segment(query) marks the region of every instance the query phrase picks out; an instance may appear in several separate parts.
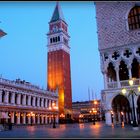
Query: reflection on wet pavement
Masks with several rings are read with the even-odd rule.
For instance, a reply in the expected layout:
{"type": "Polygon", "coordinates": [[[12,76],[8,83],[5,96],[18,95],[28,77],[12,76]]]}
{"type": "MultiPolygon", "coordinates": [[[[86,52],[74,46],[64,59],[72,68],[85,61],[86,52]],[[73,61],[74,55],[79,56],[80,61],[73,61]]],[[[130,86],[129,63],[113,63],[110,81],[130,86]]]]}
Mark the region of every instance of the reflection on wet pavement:
{"type": "Polygon", "coordinates": [[[140,130],[138,131],[134,131],[132,128],[132,126],[125,126],[123,129],[121,126],[115,127],[108,126],[106,125],[102,122],[96,122],[95,126],[93,123],[92,123],[66,124],[56,125],[56,128],[53,128],[52,125],[33,126],[15,127],[14,127],[12,131],[1,131],[0,134],[0,138],[122,138],[131,138],[135,137],[139,138],[140,136],[140,130]]]}

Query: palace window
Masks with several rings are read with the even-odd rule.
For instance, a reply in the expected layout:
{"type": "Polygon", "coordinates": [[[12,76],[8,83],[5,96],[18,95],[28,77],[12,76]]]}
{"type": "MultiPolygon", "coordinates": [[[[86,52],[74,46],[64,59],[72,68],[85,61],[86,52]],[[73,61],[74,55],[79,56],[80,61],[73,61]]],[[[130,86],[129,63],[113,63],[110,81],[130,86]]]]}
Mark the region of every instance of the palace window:
{"type": "Polygon", "coordinates": [[[133,7],[130,11],[128,16],[128,20],[129,30],[139,29],[140,27],[140,6],[137,6],[133,7]]]}

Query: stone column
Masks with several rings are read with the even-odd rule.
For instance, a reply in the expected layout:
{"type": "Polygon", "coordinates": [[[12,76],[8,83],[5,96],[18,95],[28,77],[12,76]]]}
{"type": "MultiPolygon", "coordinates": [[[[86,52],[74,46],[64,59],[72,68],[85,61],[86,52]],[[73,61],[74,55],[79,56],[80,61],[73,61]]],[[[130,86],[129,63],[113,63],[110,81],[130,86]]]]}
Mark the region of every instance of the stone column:
{"type": "Polygon", "coordinates": [[[35,96],[33,96],[33,106],[35,106],[35,96]]]}
{"type": "Polygon", "coordinates": [[[15,118],[14,114],[16,113],[12,112],[11,115],[11,123],[15,123],[14,120],[14,116],[15,118]]]}
{"type": "Polygon", "coordinates": [[[11,103],[14,104],[15,104],[15,93],[13,91],[11,94],[11,103]]]}
{"type": "Polygon", "coordinates": [[[0,103],[2,103],[2,90],[0,90],[0,103]]]}
{"type": "Polygon", "coordinates": [[[45,123],[44,122],[44,116],[42,114],[41,119],[41,124],[45,123]]]}
{"type": "Polygon", "coordinates": [[[23,124],[26,124],[26,113],[23,113],[23,124]]]}
{"type": "Polygon", "coordinates": [[[31,95],[28,95],[28,105],[31,106],[31,95]]]}
{"type": "Polygon", "coordinates": [[[111,115],[110,110],[106,110],[105,115],[106,120],[106,124],[111,126],[112,124],[111,115]]]}
{"type": "Polygon", "coordinates": [[[127,66],[129,74],[129,79],[133,78],[132,77],[132,75],[131,68],[132,68],[131,64],[128,64],[127,66]]]}
{"type": "Polygon", "coordinates": [[[17,124],[20,124],[20,113],[20,112],[16,114],[18,114],[17,117],[17,124]]]}
{"type": "Polygon", "coordinates": [[[43,107],[43,98],[40,98],[41,102],[41,107],[43,107]]]}
{"type": "Polygon", "coordinates": [[[107,81],[107,71],[105,71],[107,70],[103,71],[104,83],[104,89],[107,89],[108,88],[107,81]]]}
{"type": "Polygon", "coordinates": [[[9,92],[7,91],[5,91],[4,102],[4,103],[8,103],[9,96],[9,92]]]}
{"type": "Polygon", "coordinates": [[[26,105],[26,94],[24,94],[23,97],[23,105],[26,105]]]}
{"type": "Polygon", "coordinates": [[[47,97],[45,100],[45,108],[47,108],[47,97]]]}
{"type": "Polygon", "coordinates": [[[128,124],[129,121],[128,112],[126,112],[126,118],[128,124]]]}
{"type": "Polygon", "coordinates": [[[51,123],[51,116],[50,115],[48,116],[49,124],[51,123]]]}
{"type": "Polygon", "coordinates": [[[45,116],[45,124],[47,124],[47,116],[45,116]]]}
{"type": "Polygon", "coordinates": [[[41,98],[37,97],[37,107],[41,106],[40,105],[40,99],[41,98]]]}
{"type": "Polygon", "coordinates": [[[117,82],[118,88],[122,87],[121,86],[120,84],[119,71],[119,65],[117,63],[115,67],[117,82]]]}

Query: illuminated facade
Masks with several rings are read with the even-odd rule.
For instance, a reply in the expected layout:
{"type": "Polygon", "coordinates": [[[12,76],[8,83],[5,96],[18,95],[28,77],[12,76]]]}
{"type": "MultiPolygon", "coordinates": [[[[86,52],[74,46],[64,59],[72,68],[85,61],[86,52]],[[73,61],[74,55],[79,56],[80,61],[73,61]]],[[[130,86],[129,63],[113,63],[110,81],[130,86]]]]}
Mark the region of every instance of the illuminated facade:
{"type": "Polygon", "coordinates": [[[68,29],[67,31],[68,26],[64,19],[63,14],[60,7],[59,3],[57,2],[53,15],[50,22],[49,21],[49,26],[48,41],[48,75],[47,79],[48,83],[47,86],[48,90],[53,91],[58,90],[58,98],[59,115],[64,114],[65,116],[65,118],[71,118],[72,112],[71,114],[72,106],[72,100],[71,85],[71,81],[70,62],[70,53],[69,40],[68,29]]]}
{"type": "Polygon", "coordinates": [[[17,81],[12,81],[2,78],[0,78],[0,124],[3,123],[3,119],[6,119],[7,123],[9,121],[14,124],[49,124],[53,122],[53,115],[55,114],[57,124],[58,122],[58,110],[52,110],[52,104],[54,104],[54,102],[57,107],[58,105],[58,96],[56,93],[44,90],[45,89],[41,89],[37,86],[33,85],[28,82],[22,81],[19,79],[15,80],[17,81]]]}
{"type": "Polygon", "coordinates": [[[112,124],[111,115],[111,111],[113,114],[114,124],[121,124],[122,119],[126,124],[131,123],[136,116],[136,121],[140,123],[140,97],[137,88],[140,84],[140,26],[140,2],[136,2],[132,1],[133,2],[95,2],[96,8],[96,15],[98,35],[99,48],[101,64],[101,70],[104,77],[104,88],[101,92],[102,99],[102,103],[105,111],[106,124],[110,125],[112,124]],[[122,94],[121,90],[124,88],[131,89],[128,81],[133,78],[135,78],[134,83],[134,88],[138,96],[134,96],[134,109],[131,98],[128,95],[128,91],[126,94],[122,94]]]}
{"type": "Polygon", "coordinates": [[[86,101],[78,102],[80,101],[74,102],[72,103],[73,117],[74,121],[89,122],[91,121],[91,118],[93,114],[90,113],[90,111],[94,109],[96,112],[96,120],[102,120],[104,115],[103,112],[101,104],[101,101],[99,100],[89,100],[91,101],[86,101]]]}

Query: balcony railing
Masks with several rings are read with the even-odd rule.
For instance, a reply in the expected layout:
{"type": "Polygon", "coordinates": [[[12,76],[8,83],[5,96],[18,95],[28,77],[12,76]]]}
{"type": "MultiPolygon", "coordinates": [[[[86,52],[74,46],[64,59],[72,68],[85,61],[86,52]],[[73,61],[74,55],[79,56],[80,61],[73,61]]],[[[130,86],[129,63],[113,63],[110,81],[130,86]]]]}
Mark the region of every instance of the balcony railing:
{"type": "MultiPolygon", "coordinates": [[[[124,81],[116,82],[118,81],[112,82],[108,82],[107,85],[107,89],[111,89],[125,87],[129,87],[129,82],[128,81],[130,80],[122,80],[124,81]]],[[[134,86],[136,86],[140,85],[140,79],[135,79],[134,82],[134,86]]]]}
{"type": "Polygon", "coordinates": [[[56,96],[56,94],[50,91],[48,91],[42,88],[42,89],[38,87],[40,86],[32,85],[32,84],[27,82],[21,83],[18,81],[13,81],[6,79],[5,79],[1,77],[0,78],[0,84],[4,85],[13,86],[19,88],[27,89],[28,90],[32,90],[38,92],[40,92],[44,94],[49,93],[50,94],[51,92],[51,95],[56,96]]]}

